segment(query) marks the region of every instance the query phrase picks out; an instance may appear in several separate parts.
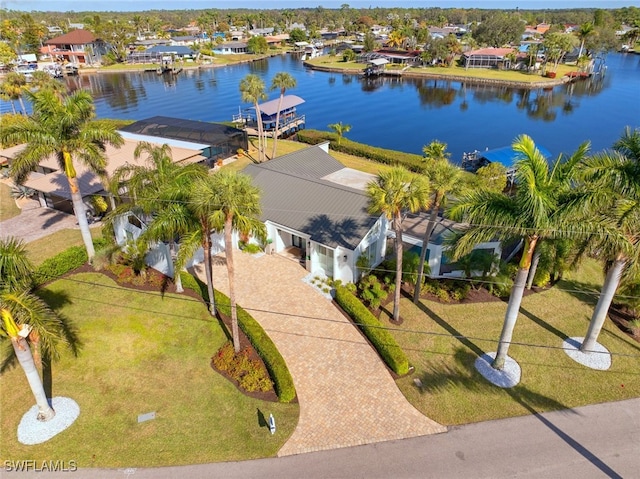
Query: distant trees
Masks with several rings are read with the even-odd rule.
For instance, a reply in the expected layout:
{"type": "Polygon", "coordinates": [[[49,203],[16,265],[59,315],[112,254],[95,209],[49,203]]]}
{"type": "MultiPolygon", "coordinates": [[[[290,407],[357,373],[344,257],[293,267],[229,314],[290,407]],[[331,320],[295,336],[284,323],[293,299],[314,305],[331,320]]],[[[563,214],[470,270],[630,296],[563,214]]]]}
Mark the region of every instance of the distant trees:
{"type": "Polygon", "coordinates": [[[298,42],[302,42],[307,40],[307,34],[302,30],[298,28],[293,28],[289,33],[289,37],[290,41],[294,43],[298,42]]]}
{"type": "Polygon", "coordinates": [[[553,71],[555,72],[559,63],[565,55],[576,47],[578,42],[575,36],[571,34],[559,33],[551,33],[544,37],[543,44],[545,51],[545,58],[552,61],[554,65],[553,71]]]}
{"type": "Polygon", "coordinates": [[[478,43],[496,48],[515,43],[519,43],[521,37],[525,29],[525,25],[518,15],[501,12],[494,13],[475,28],[472,33],[478,43]]]}

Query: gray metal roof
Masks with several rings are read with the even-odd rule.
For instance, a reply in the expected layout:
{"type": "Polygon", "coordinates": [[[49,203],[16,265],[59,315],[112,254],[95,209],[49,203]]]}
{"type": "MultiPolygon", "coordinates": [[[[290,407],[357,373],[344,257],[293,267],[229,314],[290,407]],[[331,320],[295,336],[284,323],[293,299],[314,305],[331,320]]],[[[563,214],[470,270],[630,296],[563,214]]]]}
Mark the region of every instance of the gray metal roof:
{"type": "Polygon", "coordinates": [[[306,234],[313,240],[332,248],[339,246],[354,250],[378,218],[367,214],[368,198],[363,191],[322,180],[321,177],[336,171],[343,167],[340,163],[319,147],[314,146],[271,160],[265,163],[250,165],[243,171],[252,176],[255,184],[262,190],[262,221],[269,221],[306,234]]]}
{"type": "MultiPolygon", "coordinates": [[[[306,101],[295,95],[285,95],[282,100],[281,111],[298,106],[306,101]]],[[[271,100],[259,105],[261,113],[268,115],[275,115],[278,110],[278,106],[280,99],[278,96],[278,98],[271,100]]]]}

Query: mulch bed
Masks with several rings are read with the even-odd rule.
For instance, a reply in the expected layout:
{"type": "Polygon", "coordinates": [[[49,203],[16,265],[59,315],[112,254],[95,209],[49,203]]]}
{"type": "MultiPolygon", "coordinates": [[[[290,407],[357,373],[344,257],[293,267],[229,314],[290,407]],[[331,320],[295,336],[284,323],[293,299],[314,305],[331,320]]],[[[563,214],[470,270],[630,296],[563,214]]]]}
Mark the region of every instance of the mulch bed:
{"type": "Polygon", "coordinates": [[[632,330],[628,326],[628,322],[638,318],[632,314],[632,311],[624,305],[612,304],[607,315],[618,328],[620,330],[636,341],[640,343],[640,332],[634,334],[632,330]]]}

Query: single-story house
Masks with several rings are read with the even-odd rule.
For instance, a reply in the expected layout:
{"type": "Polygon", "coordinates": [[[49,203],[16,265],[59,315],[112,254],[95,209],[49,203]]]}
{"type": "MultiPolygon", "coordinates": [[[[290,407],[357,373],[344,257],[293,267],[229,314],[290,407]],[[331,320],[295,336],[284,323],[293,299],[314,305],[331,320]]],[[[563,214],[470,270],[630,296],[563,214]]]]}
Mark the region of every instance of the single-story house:
{"type": "Polygon", "coordinates": [[[162,55],[162,57],[171,57],[175,59],[182,59],[193,58],[195,52],[186,46],[162,45],[155,45],[155,46],[148,48],[144,53],[151,55],[162,55]]]}
{"type": "Polygon", "coordinates": [[[201,154],[210,166],[236,155],[239,149],[248,150],[248,139],[245,131],[222,124],[160,116],[156,116],[148,119],[138,121],[124,127],[119,130],[123,136],[134,139],[139,139],[153,137],[155,142],[168,143],[177,141],[197,145],[201,154]]]}
{"type": "MultiPolygon", "coordinates": [[[[329,146],[326,142],[264,162],[247,166],[242,172],[252,177],[254,184],[261,189],[262,220],[267,228],[267,251],[272,254],[281,254],[298,260],[301,266],[312,274],[325,276],[345,282],[357,282],[362,271],[357,268],[358,257],[364,256],[371,267],[379,264],[385,257],[393,234],[389,222],[384,215],[372,215],[368,213],[368,197],[365,191],[366,184],[375,178],[373,175],[346,168],[329,154],[329,146]]],[[[455,223],[440,219],[428,247],[428,262],[432,277],[455,277],[463,274],[456,265],[447,259],[443,238],[454,230],[455,223]]],[[[420,252],[428,213],[406,216],[404,238],[405,248],[420,252]]],[[[122,217],[113,224],[119,242],[137,238],[146,226],[145,219],[131,213],[122,217]]],[[[171,277],[173,272],[167,245],[161,244],[147,256],[147,263],[171,277]]],[[[212,236],[212,254],[224,251],[223,235],[215,232],[212,236]]],[[[501,251],[499,242],[487,242],[476,247],[499,255],[501,251]]],[[[203,251],[200,249],[188,264],[203,262],[203,251]]],[[[233,244],[237,244],[238,237],[236,233],[233,244]]]]}
{"type": "Polygon", "coordinates": [[[92,65],[101,62],[102,56],[108,52],[108,45],[102,40],[96,37],[92,32],[82,29],[78,29],[46,41],[44,45],[50,47],[48,53],[53,56],[56,60],[67,62],[74,64],[81,64],[92,65]]]}
{"type": "Polygon", "coordinates": [[[513,48],[482,48],[463,53],[461,60],[462,64],[465,68],[510,68],[511,62],[509,55],[517,52],[517,50],[513,48]]]}
{"type": "Polygon", "coordinates": [[[213,51],[216,54],[220,54],[224,55],[229,54],[240,54],[247,53],[248,44],[246,42],[238,41],[233,41],[231,42],[227,42],[214,46],[213,51]]]}
{"type": "MultiPolygon", "coordinates": [[[[29,188],[36,191],[41,206],[59,210],[69,213],[74,213],[68,181],[63,170],[59,169],[57,160],[53,155],[44,159],[36,170],[30,174],[24,185],[29,188]]],[[[134,159],[134,152],[139,142],[144,141],[159,145],[166,143],[171,147],[173,161],[182,164],[187,164],[206,161],[206,157],[202,155],[202,149],[193,143],[164,141],[152,137],[130,138],[123,134],[125,140],[123,145],[119,148],[107,145],[105,153],[107,159],[106,172],[107,176],[111,176],[117,168],[126,164],[145,164],[145,157],[134,159]]],[[[91,206],[90,197],[96,194],[104,194],[105,188],[101,179],[78,161],[75,165],[80,188],[86,205],[90,210],[91,206]]],[[[0,150],[0,157],[7,158],[9,163],[24,148],[24,144],[0,150]]]]}

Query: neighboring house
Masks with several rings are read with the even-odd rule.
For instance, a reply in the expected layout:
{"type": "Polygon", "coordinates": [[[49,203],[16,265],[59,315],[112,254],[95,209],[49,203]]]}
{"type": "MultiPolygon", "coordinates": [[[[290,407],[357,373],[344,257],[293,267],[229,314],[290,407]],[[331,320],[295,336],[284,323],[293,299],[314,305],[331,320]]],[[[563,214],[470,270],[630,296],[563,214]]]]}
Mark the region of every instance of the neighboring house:
{"type": "MultiPolygon", "coordinates": [[[[456,263],[450,260],[447,254],[447,247],[444,243],[445,238],[455,233],[458,225],[452,221],[439,217],[429,241],[425,262],[429,267],[429,276],[434,278],[443,277],[461,277],[465,274],[456,263]]],[[[405,243],[405,251],[410,251],[420,255],[428,220],[428,212],[424,212],[414,215],[407,215],[403,222],[403,243],[405,243]]],[[[484,251],[498,257],[502,255],[501,243],[497,241],[478,243],[473,249],[484,251]]],[[[481,271],[473,273],[479,275],[481,271]]]]}
{"type": "Polygon", "coordinates": [[[273,26],[268,28],[255,28],[249,31],[249,35],[254,36],[261,36],[265,37],[273,35],[274,31],[274,30],[273,26]]]}
{"type": "Polygon", "coordinates": [[[206,40],[201,36],[179,36],[170,38],[170,46],[193,46],[200,43],[202,43],[206,40]]]}
{"type": "Polygon", "coordinates": [[[118,130],[125,138],[138,139],[145,142],[145,138],[153,138],[153,142],[176,144],[183,146],[193,145],[197,147],[204,160],[211,166],[235,156],[240,149],[248,151],[248,139],[245,131],[222,124],[160,116],[156,116],[148,119],[137,121],[118,130]]]}
{"type": "Polygon", "coordinates": [[[195,52],[188,47],[184,46],[161,45],[157,45],[147,49],[144,53],[151,55],[161,55],[165,61],[170,58],[175,59],[192,59],[195,53],[195,52]]]}
{"type": "MultiPolygon", "coordinates": [[[[57,160],[53,155],[44,159],[36,170],[30,174],[24,185],[29,188],[35,190],[41,206],[63,211],[69,213],[73,213],[73,209],[68,181],[63,171],[59,169],[57,160]]],[[[150,137],[131,139],[125,137],[125,143],[119,148],[107,145],[105,153],[107,158],[106,173],[110,177],[118,167],[127,164],[144,164],[146,158],[134,159],[134,153],[139,141],[146,141],[160,145],[167,142],[171,147],[173,162],[185,164],[205,161],[202,151],[194,144],[165,141],[150,137]]],[[[80,186],[80,190],[84,196],[86,206],[91,209],[90,196],[97,194],[105,195],[105,187],[99,177],[84,167],[80,162],[75,162],[76,170],[80,186]]],[[[0,151],[0,157],[7,158],[9,163],[25,146],[19,145],[0,151]]]]}
{"type": "Polygon", "coordinates": [[[227,42],[214,46],[213,51],[216,54],[220,54],[224,55],[231,54],[240,54],[247,53],[247,49],[248,45],[246,42],[238,41],[234,41],[230,42],[227,42]]]}
{"type": "Polygon", "coordinates": [[[465,68],[510,68],[511,64],[511,61],[508,56],[513,53],[517,53],[517,50],[513,48],[483,48],[464,53],[461,58],[462,64],[465,68]]]}
{"type": "MultiPolygon", "coordinates": [[[[247,150],[248,146],[246,132],[224,125],[165,117],[154,117],[144,120],[138,121],[119,130],[125,141],[123,146],[116,148],[112,146],[106,146],[107,164],[106,168],[107,176],[111,176],[118,167],[127,164],[144,164],[145,158],[135,159],[134,152],[139,142],[145,141],[157,145],[167,144],[171,147],[173,161],[180,164],[202,163],[213,166],[235,156],[240,148],[247,150]]],[[[36,191],[42,206],[73,213],[73,208],[68,183],[63,171],[59,171],[57,161],[53,156],[43,160],[38,168],[27,179],[25,186],[36,191]]],[[[100,178],[83,167],[81,163],[77,161],[76,168],[79,179],[80,187],[88,207],[90,206],[90,197],[95,194],[104,194],[105,187],[100,178]]],[[[10,163],[17,153],[22,150],[23,144],[0,151],[0,160],[5,159],[10,163]]]]}
{"type": "Polygon", "coordinates": [[[58,37],[45,41],[45,46],[52,47],[47,51],[56,60],[67,62],[78,65],[93,65],[101,62],[103,55],[107,53],[108,49],[108,45],[102,40],[98,38],[91,32],[86,30],[78,29],[58,37]]]}

